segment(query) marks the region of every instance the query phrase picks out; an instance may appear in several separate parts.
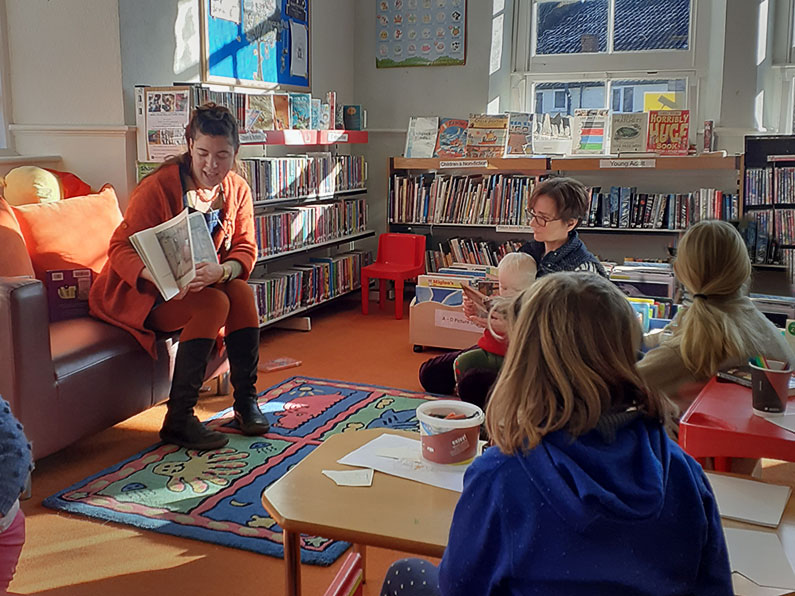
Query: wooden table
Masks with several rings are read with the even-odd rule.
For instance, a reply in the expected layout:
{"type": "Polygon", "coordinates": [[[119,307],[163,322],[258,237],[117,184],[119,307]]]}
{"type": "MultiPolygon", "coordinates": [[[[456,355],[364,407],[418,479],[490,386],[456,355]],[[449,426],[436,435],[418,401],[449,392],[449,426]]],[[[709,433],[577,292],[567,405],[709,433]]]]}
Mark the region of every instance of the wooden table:
{"type": "Polygon", "coordinates": [[[300,568],[300,534],[304,533],[352,542],[364,558],[364,544],[440,558],[444,552],[454,509],[459,497],[459,493],[376,472],[371,487],[340,487],[320,472],[325,469],[342,470],[354,468],[336,463],[338,459],[382,434],[387,433],[419,438],[417,433],[379,429],[347,432],[331,436],[285,475],[264,491],[262,501],[265,508],[282,529],[283,535],[287,596],[301,595],[300,568]]]}
{"type": "Polygon", "coordinates": [[[795,434],[768,421],[753,413],[751,389],[731,382],[720,382],[715,377],[708,382],[682,417],[679,426],[679,445],[694,458],[715,457],[715,469],[727,472],[730,468],[730,458],[769,458],[795,462],[795,434]]]}

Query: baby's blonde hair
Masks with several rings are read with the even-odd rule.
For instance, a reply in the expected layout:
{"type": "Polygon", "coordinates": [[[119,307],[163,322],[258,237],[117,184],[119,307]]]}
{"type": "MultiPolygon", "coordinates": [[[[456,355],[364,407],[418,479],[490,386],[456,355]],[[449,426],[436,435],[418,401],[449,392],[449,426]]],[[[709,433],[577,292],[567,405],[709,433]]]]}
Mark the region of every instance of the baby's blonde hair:
{"type": "Polygon", "coordinates": [[[499,274],[507,274],[516,282],[515,287],[520,290],[524,289],[530,286],[536,278],[537,272],[537,265],[535,259],[529,254],[522,252],[512,252],[505,255],[501,260],[498,266],[498,270],[499,274]]]}
{"type": "Polygon", "coordinates": [[[670,411],[663,398],[649,390],[636,369],[636,357],[641,338],[640,325],[626,297],[611,283],[589,272],[566,272],[547,275],[516,297],[507,311],[510,332],[507,354],[487,407],[486,424],[489,434],[505,454],[533,449],[549,433],[563,428],[576,438],[594,428],[602,415],[634,408],[649,417],[665,420],[670,411]]]}

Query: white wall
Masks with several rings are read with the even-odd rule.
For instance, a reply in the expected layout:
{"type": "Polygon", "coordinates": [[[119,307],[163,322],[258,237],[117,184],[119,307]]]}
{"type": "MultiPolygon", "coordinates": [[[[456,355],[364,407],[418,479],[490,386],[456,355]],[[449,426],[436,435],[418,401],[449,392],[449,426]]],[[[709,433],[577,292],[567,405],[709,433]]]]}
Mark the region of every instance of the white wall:
{"type": "Polygon", "coordinates": [[[47,0],[6,0],[6,9],[9,49],[9,73],[12,110],[10,121],[17,151],[22,154],[63,155],[63,168],[75,173],[96,189],[106,182],[112,183],[123,198],[132,184],[127,151],[130,133],[124,126],[117,2],[107,0],[82,0],[78,2],[55,2],[47,0]]]}

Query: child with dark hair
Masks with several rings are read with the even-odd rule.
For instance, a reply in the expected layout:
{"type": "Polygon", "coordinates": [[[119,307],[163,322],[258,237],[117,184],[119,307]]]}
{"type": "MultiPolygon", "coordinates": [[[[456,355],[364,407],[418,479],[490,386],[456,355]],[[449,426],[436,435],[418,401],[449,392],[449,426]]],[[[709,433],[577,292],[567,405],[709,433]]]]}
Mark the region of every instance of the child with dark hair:
{"type": "Polygon", "coordinates": [[[14,575],[25,539],[25,517],[19,506],[19,497],[25,489],[28,477],[33,468],[31,447],[24,434],[22,426],[12,414],[9,404],[0,397],[0,594],[5,594],[14,575]]]}

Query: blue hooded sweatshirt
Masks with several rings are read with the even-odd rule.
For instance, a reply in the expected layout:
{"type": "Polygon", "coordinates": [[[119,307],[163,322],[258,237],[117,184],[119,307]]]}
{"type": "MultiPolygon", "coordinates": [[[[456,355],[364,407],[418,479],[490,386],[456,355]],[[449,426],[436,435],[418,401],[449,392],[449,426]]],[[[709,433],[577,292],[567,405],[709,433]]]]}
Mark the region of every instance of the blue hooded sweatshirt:
{"type": "Polygon", "coordinates": [[[557,596],[728,595],[733,593],[726,545],[714,497],[700,466],[666,436],[659,422],[636,418],[616,431],[611,443],[596,429],[574,440],[564,430],[552,433],[526,455],[505,455],[494,446],[475,460],[466,473],[463,492],[456,508],[445,553],[440,566],[439,585],[442,596],[531,595],[557,596]]]}

